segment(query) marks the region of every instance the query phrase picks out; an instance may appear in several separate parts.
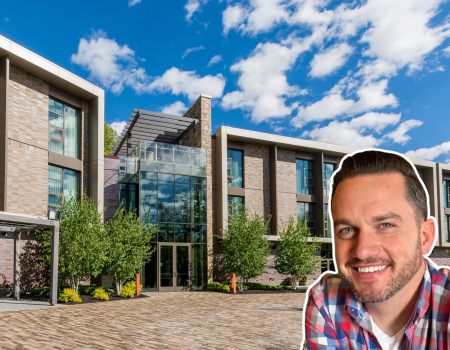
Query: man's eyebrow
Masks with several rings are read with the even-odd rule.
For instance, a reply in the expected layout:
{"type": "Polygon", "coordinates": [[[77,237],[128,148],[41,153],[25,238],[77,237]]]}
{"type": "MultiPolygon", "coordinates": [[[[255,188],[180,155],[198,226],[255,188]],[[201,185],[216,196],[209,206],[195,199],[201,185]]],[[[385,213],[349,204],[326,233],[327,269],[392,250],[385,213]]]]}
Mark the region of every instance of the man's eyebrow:
{"type": "Polygon", "coordinates": [[[372,220],[372,222],[376,223],[390,219],[395,219],[401,221],[403,221],[402,217],[399,215],[393,212],[389,212],[389,213],[382,215],[373,217],[372,220]]]}
{"type": "Polygon", "coordinates": [[[343,225],[347,225],[351,226],[351,222],[349,220],[345,219],[342,219],[334,221],[334,226],[343,225]]]}

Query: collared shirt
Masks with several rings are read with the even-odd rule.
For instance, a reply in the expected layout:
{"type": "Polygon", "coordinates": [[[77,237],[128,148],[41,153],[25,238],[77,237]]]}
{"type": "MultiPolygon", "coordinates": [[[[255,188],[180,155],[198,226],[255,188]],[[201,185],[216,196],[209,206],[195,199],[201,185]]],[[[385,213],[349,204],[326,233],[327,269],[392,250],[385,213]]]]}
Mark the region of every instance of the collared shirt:
{"type": "MultiPolygon", "coordinates": [[[[335,274],[327,274],[309,292],[305,315],[304,349],[361,349],[368,350],[381,348],[372,331],[371,317],[364,305],[356,299],[348,285],[335,274]]],[[[446,350],[450,348],[450,270],[446,268],[438,270],[425,260],[426,267],[421,287],[420,295],[413,312],[405,327],[403,339],[399,349],[431,349],[446,350]]]]}

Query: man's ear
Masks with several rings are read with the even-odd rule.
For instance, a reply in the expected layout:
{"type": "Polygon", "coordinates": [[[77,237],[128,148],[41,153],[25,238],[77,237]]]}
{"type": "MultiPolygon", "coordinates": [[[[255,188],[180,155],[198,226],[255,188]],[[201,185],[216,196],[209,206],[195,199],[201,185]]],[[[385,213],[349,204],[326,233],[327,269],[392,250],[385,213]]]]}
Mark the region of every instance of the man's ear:
{"type": "Polygon", "coordinates": [[[434,246],[436,231],[435,219],[429,218],[423,222],[421,228],[422,254],[425,255],[429,254],[432,249],[434,246]]]}

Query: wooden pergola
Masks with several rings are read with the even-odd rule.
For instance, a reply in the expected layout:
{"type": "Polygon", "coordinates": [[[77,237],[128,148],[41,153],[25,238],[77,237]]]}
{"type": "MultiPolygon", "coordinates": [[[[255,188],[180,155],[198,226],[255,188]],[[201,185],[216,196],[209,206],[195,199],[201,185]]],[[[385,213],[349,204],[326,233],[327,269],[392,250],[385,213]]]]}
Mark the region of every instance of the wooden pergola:
{"type": "Polygon", "coordinates": [[[13,293],[14,300],[19,300],[20,296],[20,269],[19,260],[21,236],[22,232],[26,232],[45,229],[52,229],[51,261],[50,292],[50,304],[54,306],[57,302],[58,294],[58,262],[59,240],[59,221],[54,221],[32,216],[8,213],[9,212],[0,212],[0,239],[14,239],[14,270],[13,293]]]}

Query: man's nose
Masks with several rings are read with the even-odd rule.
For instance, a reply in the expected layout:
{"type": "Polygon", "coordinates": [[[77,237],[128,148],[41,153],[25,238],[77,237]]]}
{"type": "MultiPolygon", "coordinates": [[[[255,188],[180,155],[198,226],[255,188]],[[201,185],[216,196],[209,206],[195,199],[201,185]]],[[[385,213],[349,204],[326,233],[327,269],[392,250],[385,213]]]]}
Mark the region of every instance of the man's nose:
{"type": "Polygon", "coordinates": [[[372,232],[370,228],[361,228],[357,237],[356,235],[355,244],[353,250],[353,257],[363,260],[373,256],[377,256],[379,252],[379,246],[378,237],[372,232]]]}

